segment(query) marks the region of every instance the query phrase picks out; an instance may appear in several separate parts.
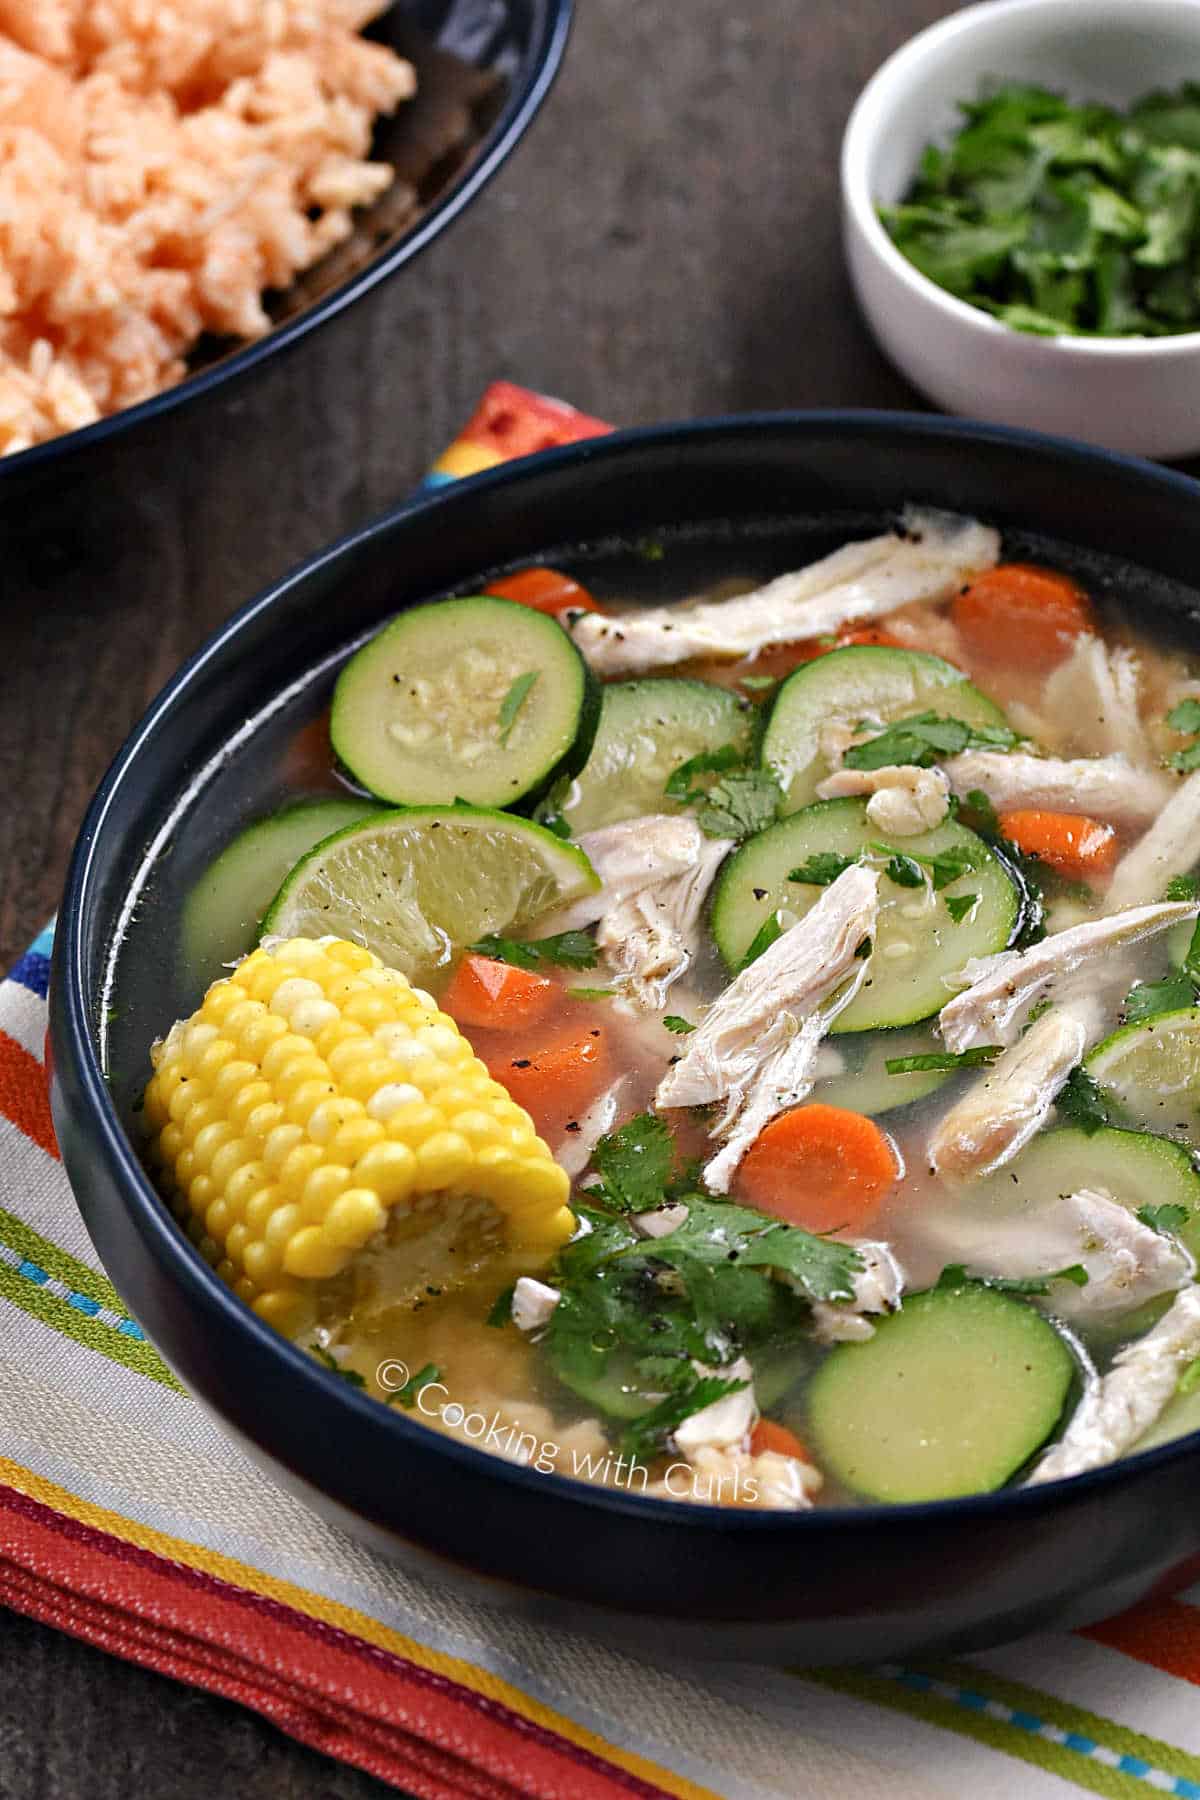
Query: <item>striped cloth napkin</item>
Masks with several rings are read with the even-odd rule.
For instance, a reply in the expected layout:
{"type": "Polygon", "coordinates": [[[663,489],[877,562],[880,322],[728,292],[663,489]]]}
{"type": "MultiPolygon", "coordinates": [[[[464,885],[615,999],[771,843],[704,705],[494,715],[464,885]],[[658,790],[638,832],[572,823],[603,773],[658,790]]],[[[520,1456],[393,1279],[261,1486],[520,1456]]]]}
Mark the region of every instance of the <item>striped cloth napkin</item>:
{"type": "MultiPolygon", "coordinates": [[[[115,1654],[244,1703],[302,1741],[429,1799],[615,1800],[632,1795],[714,1799],[941,1800],[1053,1800],[1070,1788],[1131,1800],[1154,1793],[1200,1798],[1200,1586],[1084,1632],[1032,1639],[976,1657],[854,1670],[791,1670],[651,1661],[489,1610],[380,1560],[271,1485],[180,1388],[100,1270],[58,1159],[42,1075],[50,930],[43,932],[0,990],[0,1601],[115,1654]]],[[[554,402],[499,384],[434,475],[443,479],[606,428],[554,402]]]]}

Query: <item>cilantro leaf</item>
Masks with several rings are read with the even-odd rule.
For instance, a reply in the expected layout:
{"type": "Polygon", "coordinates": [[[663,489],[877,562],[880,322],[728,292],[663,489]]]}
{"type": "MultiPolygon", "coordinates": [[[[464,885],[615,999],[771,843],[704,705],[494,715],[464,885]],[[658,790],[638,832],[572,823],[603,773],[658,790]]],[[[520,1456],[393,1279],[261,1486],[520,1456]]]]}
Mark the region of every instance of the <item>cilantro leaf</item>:
{"type": "Polygon", "coordinates": [[[486,1323],[489,1327],[502,1328],[510,1322],[512,1305],[516,1286],[515,1281],[506,1286],[497,1297],[486,1318],[486,1323]]]}
{"type": "Polygon", "coordinates": [[[1191,734],[1200,733],[1200,699],[1186,698],[1170,710],[1166,716],[1166,722],[1170,728],[1180,733],[1191,734]]]}
{"type": "Polygon", "coordinates": [[[884,873],[897,885],[912,887],[924,885],[922,870],[928,870],[932,887],[938,891],[977,866],[976,854],[970,845],[954,845],[945,851],[926,856],[883,843],[874,843],[869,847],[876,853],[889,858],[884,873]]]}
{"type": "Polygon", "coordinates": [[[755,934],[737,970],[739,974],[747,968],[775,942],[783,934],[777,911],[769,915],[755,934]]]}
{"type": "Polygon", "coordinates": [[[932,1052],[888,1059],[884,1062],[887,1073],[893,1075],[927,1072],[949,1072],[964,1068],[988,1066],[1002,1054],[1002,1046],[987,1045],[973,1048],[960,1053],[932,1052]]]}
{"type": "Polygon", "coordinates": [[[663,792],[667,797],[690,803],[704,797],[705,788],[693,786],[694,777],[708,773],[722,773],[744,767],[746,759],[744,750],[737,743],[728,743],[713,751],[700,753],[680,764],[670,773],[663,792]]]}
{"type": "Polygon", "coordinates": [[[1178,875],[1171,878],[1167,885],[1164,897],[1167,902],[1186,902],[1200,899],[1200,878],[1195,875],[1178,875]]]}
{"type": "Polygon", "coordinates": [[[1171,754],[1168,759],[1170,766],[1181,772],[1191,772],[1200,767],[1200,739],[1198,739],[1184,749],[1171,754]]]}
{"type": "Polygon", "coordinates": [[[1080,1064],[1072,1070],[1056,1099],[1056,1107],[1063,1118],[1089,1135],[1113,1123],[1113,1109],[1095,1080],[1080,1064]]]}
{"type": "Polygon", "coordinates": [[[697,1027],[685,1018],[678,1015],[668,1014],[663,1016],[661,1023],[669,1032],[678,1035],[691,1034],[697,1027]]]}
{"type": "Polygon", "coordinates": [[[1191,1213],[1189,1207],[1176,1203],[1167,1203],[1154,1206],[1146,1205],[1139,1208],[1136,1215],[1141,1222],[1153,1230],[1168,1235],[1178,1233],[1189,1223],[1191,1213]]]}
{"type": "Polygon", "coordinates": [[[834,852],[816,852],[802,864],[792,869],[787,876],[788,881],[823,886],[832,884],[843,872],[857,861],[856,857],[844,856],[834,852]]]}
{"type": "Polygon", "coordinates": [[[539,678],[540,671],[532,670],[518,675],[511,684],[500,705],[498,720],[501,746],[506,746],[521,709],[539,678]]]}
{"type": "Polygon", "coordinates": [[[948,911],[954,923],[959,923],[972,911],[979,901],[979,895],[974,892],[959,896],[947,896],[945,902],[948,911]]]}
{"type": "Polygon", "coordinates": [[[1025,1296],[1039,1297],[1047,1295],[1053,1283],[1064,1281],[1081,1288],[1088,1284],[1089,1277],[1084,1265],[1076,1263],[1055,1271],[1027,1277],[1009,1277],[970,1274],[964,1265],[946,1265],[934,1287],[938,1289],[958,1289],[971,1285],[985,1286],[996,1291],[1025,1296]]]}
{"type": "Polygon", "coordinates": [[[366,1384],[365,1379],[358,1371],[344,1366],[336,1360],[330,1352],[320,1346],[310,1345],[312,1355],[327,1368],[354,1388],[365,1388],[366,1384]]]}
{"type": "MultiPolygon", "coordinates": [[[[411,1410],[416,1404],[420,1393],[426,1385],[441,1381],[442,1371],[439,1366],[431,1362],[426,1364],[403,1385],[387,1395],[387,1404],[396,1404],[407,1410],[411,1410]]],[[[489,1316],[489,1323],[493,1322],[489,1316]]]]}
{"type": "Polygon", "coordinates": [[[727,774],[713,783],[698,810],[696,817],[701,830],[710,837],[741,839],[754,835],[775,821],[783,796],[779,782],[769,770],[753,769],[727,774]]]}
{"type": "Polygon", "coordinates": [[[1004,726],[974,726],[956,718],[928,710],[895,721],[864,741],[850,746],[843,756],[844,765],[853,769],[871,770],[894,765],[931,766],[941,758],[972,748],[1011,751],[1021,740],[1019,734],[1004,726]]]}
{"type": "Polygon", "coordinates": [[[589,969],[595,966],[597,960],[594,942],[585,930],[572,930],[541,939],[521,941],[490,934],[470,946],[471,951],[493,960],[502,961],[527,970],[534,970],[546,965],[577,969],[589,969]]]}
{"type": "Polygon", "coordinates": [[[643,1113],[629,1121],[615,1132],[601,1137],[592,1154],[591,1162],[601,1181],[606,1202],[618,1212],[637,1212],[650,1210],[661,1204],[674,1160],[675,1148],[671,1132],[664,1121],[648,1113],[643,1113]]]}
{"type": "Polygon", "coordinates": [[[1157,981],[1134,984],[1126,996],[1122,1008],[1125,1023],[1136,1024],[1163,1013],[1190,1007],[1195,1003],[1196,993],[1192,981],[1181,971],[1157,981]]]}
{"type": "Polygon", "coordinates": [[[635,1462],[652,1460],[663,1451],[672,1432],[688,1418],[731,1393],[744,1389],[748,1384],[742,1380],[707,1375],[694,1377],[689,1384],[668,1395],[658,1404],[636,1418],[626,1427],[619,1444],[620,1453],[635,1462]]]}

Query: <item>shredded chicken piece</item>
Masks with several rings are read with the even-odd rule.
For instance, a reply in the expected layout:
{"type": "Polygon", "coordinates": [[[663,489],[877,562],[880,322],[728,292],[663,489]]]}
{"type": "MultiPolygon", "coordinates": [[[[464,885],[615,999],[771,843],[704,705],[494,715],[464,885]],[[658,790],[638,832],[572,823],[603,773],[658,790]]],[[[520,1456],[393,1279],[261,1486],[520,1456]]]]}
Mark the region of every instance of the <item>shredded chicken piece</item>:
{"type": "Polygon", "coordinates": [[[929,1163],[941,1175],[960,1178],[982,1175],[1000,1166],[1017,1154],[1042,1126],[1070,1072],[1103,1034],[1106,1010],[1095,995],[1083,995],[1055,1006],[1035,1021],[938,1122],[929,1145],[929,1163]]]}
{"type": "Polygon", "coordinates": [[[511,1316],[514,1324],[524,1333],[541,1329],[550,1319],[561,1298],[561,1291],[532,1277],[522,1276],[516,1280],[511,1306],[511,1316]]]}
{"type": "Polygon", "coordinates": [[[1171,877],[1189,872],[1200,858],[1200,770],[1189,776],[1176,790],[1145,834],[1126,854],[1117,865],[1106,897],[1106,905],[1111,910],[1146,903],[1164,893],[1171,877]]]}
{"type": "MultiPolygon", "coordinates": [[[[880,1240],[853,1240],[853,1248],[858,1251],[863,1265],[854,1278],[854,1298],[844,1302],[815,1302],[812,1308],[814,1335],[818,1342],[828,1344],[843,1341],[863,1341],[875,1332],[868,1316],[892,1312],[899,1306],[905,1283],[904,1271],[887,1243],[880,1240]]],[[[782,1273],[779,1279],[788,1280],[782,1273]]]]}
{"type": "Polygon", "coordinates": [[[966,987],[940,1010],[939,1025],[947,1048],[955,1053],[986,1045],[1014,1046],[1033,1006],[1058,986],[1060,999],[1073,976],[1094,972],[1096,964],[1110,959],[1114,952],[1162,933],[1183,920],[1196,918],[1200,905],[1192,902],[1140,906],[1084,923],[1058,933],[1022,951],[1008,951],[968,962],[955,979],[966,987]]]}
{"type": "Polygon", "coordinates": [[[945,819],[949,806],[950,790],[946,775],[938,768],[925,769],[912,765],[889,765],[871,770],[840,768],[821,781],[816,790],[819,799],[869,795],[866,808],[867,818],[880,830],[894,837],[913,836],[934,828],[945,819]]]}
{"type": "Polygon", "coordinates": [[[772,1117],[801,1101],[811,1088],[819,1043],[833,1020],[858,991],[871,959],[857,954],[874,930],[878,906],[878,872],[856,863],[842,872],[805,916],[787,930],[720,995],[689,1039],[682,1059],[662,1078],[655,1096],[660,1109],[728,1102],[713,1132],[725,1145],[704,1169],[704,1181],[711,1192],[724,1192],[745,1151],[772,1117]]]}
{"type": "Polygon", "coordinates": [[[973,790],[981,790],[996,809],[1033,808],[1084,814],[1121,825],[1144,825],[1156,817],[1178,785],[1160,771],[1134,767],[1123,754],[1067,760],[985,750],[967,750],[951,758],[942,766],[956,795],[964,797],[973,790]]]}
{"type": "Polygon", "coordinates": [[[617,1119],[622,1097],[630,1078],[623,1073],[607,1089],[602,1092],[578,1121],[579,1130],[567,1133],[554,1150],[555,1159],[572,1178],[581,1175],[587,1167],[596,1145],[601,1137],[612,1131],[617,1119]]]}
{"type": "Polygon", "coordinates": [[[914,601],[941,599],[978,571],[995,565],[999,551],[998,533],[971,520],[947,513],[909,509],[902,529],[848,545],[802,570],[783,575],[753,592],[730,599],[651,608],[617,618],[585,613],[571,624],[572,635],[592,666],[605,675],[642,672],[698,657],[732,660],[752,656],[768,646],[823,634],[845,623],[878,617],[914,601]]]}
{"type": "Polygon", "coordinates": [[[604,827],[581,836],[577,844],[586,854],[602,884],[600,889],[539,920],[539,932],[543,935],[591,926],[623,902],[651,886],[693,869],[709,842],[693,818],[687,815],[655,814],[604,827]]]}
{"type": "Polygon", "coordinates": [[[1126,647],[1111,647],[1095,635],[1083,634],[1076,638],[1070,655],[1048,677],[1044,685],[1042,711],[1049,720],[1057,722],[1057,734],[1066,733],[1073,745],[1094,756],[1121,753],[1134,765],[1153,766],[1157,758],[1140,716],[1140,665],[1137,655],[1126,647]]]}
{"type": "Polygon", "coordinates": [[[747,1448],[750,1434],[760,1414],[753,1386],[753,1367],[743,1356],[727,1366],[715,1369],[694,1363],[697,1374],[744,1382],[745,1386],[724,1396],[686,1418],[674,1431],[673,1437],[676,1448],[684,1454],[707,1448],[747,1448]]]}
{"type": "Polygon", "coordinates": [[[645,1012],[661,1011],[670,987],[690,966],[697,952],[702,909],[718,869],[733,846],[733,840],[703,838],[699,853],[692,866],[649,885],[605,913],[596,935],[596,944],[617,986],[635,1009],[645,1012]]]}
{"type": "Polygon", "coordinates": [[[1055,1284],[1044,1302],[1052,1312],[1069,1320],[1103,1319],[1130,1311],[1193,1280],[1195,1259],[1177,1238],[1154,1230],[1110,1194],[1100,1188],[1082,1188],[1070,1194],[1036,1197],[1007,1214],[997,1215],[993,1207],[947,1219],[930,1218],[922,1234],[926,1251],[940,1250],[945,1260],[965,1264],[972,1274],[1020,1278],[1045,1276],[1080,1263],[1089,1277],[1082,1287],[1065,1282],[1055,1284]]]}
{"type": "Polygon", "coordinates": [[[1200,1286],[1192,1285],[1182,1290],[1156,1327],[1118,1352],[1109,1371],[1085,1394],[1061,1439],[1047,1452],[1030,1478],[1029,1485],[1040,1484],[1106,1465],[1120,1457],[1153,1425],[1174,1395],[1182,1370],[1200,1355],[1200,1286]]]}

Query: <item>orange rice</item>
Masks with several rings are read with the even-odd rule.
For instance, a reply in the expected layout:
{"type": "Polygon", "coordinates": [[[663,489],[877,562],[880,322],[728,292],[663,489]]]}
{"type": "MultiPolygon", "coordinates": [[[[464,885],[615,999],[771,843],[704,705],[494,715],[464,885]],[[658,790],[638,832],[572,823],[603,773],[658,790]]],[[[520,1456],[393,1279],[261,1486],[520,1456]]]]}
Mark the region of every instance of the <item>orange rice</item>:
{"type": "Polygon", "coordinates": [[[373,121],[414,93],[412,65],[359,34],[389,0],[0,0],[0,455],[12,453],[144,399],[182,377],[188,351],[204,331],[250,338],[269,329],[262,293],[285,286],[350,232],[352,209],[375,199],[394,179],[390,166],[368,160],[373,121]]]}

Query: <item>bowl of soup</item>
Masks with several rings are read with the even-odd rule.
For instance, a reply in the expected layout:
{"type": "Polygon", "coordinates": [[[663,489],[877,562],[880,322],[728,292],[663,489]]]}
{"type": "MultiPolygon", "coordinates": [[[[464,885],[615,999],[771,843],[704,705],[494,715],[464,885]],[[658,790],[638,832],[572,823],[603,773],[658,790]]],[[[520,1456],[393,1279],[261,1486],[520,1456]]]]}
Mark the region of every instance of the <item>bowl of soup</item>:
{"type": "Polygon", "coordinates": [[[161,694],[110,769],[82,829],[63,902],[52,979],[53,1107],[65,1164],[103,1263],[172,1369],[279,1481],[374,1546],[540,1616],[710,1654],[824,1662],[985,1644],[1027,1629],[1099,1618],[1167,1580],[1195,1554],[1200,1345],[1200,954],[1198,489],[1184,477],[1050,438],[933,418],[833,413],[714,421],[614,435],[455,485],[346,539],[237,613],[161,694]]]}

